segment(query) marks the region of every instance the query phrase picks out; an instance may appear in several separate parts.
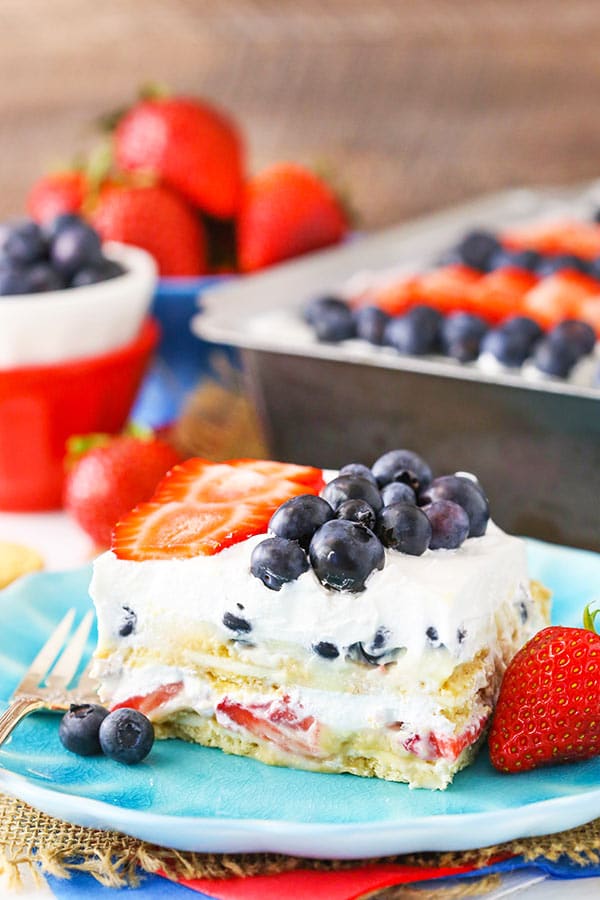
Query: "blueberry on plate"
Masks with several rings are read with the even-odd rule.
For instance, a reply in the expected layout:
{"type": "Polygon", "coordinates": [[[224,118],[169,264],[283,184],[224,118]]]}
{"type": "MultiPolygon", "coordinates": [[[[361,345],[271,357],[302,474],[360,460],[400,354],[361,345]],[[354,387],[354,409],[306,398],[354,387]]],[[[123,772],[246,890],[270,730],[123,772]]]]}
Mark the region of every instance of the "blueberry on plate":
{"type": "Polygon", "coordinates": [[[45,258],[47,250],[45,240],[40,228],[33,220],[23,219],[12,222],[7,222],[0,224],[0,259],[6,260],[18,266],[25,266],[45,258]]]}
{"type": "Polygon", "coordinates": [[[363,525],[345,520],[337,519],[325,523],[315,534],[310,544],[309,553],[311,563],[316,576],[324,586],[339,591],[360,592],[364,590],[366,580],[373,571],[383,569],[385,562],[385,554],[382,544],[372,531],[363,525]]]}
{"type": "Polygon", "coordinates": [[[500,243],[492,233],[486,230],[478,229],[466,234],[455,249],[460,261],[465,265],[483,272],[489,271],[493,257],[501,247],[500,243]]]}
{"type": "Polygon", "coordinates": [[[554,341],[547,337],[537,344],[533,357],[533,363],[536,368],[543,373],[554,377],[565,378],[569,375],[578,360],[581,356],[572,345],[566,342],[554,341]]]}
{"type": "Polygon", "coordinates": [[[485,533],[489,519],[489,503],[481,487],[469,478],[457,475],[449,475],[436,478],[419,497],[419,503],[424,506],[443,500],[450,500],[462,507],[465,511],[469,519],[469,537],[476,537],[481,536],[485,533]]]}
{"type": "Polygon", "coordinates": [[[418,556],[422,555],[429,546],[432,532],[431,525],[426,515],[416,505],[409,503],[398,503],[391,506],[384,507],[378,517],[377,533],[384,546],[406,554],[418,556]]]}
{"type": "Polygon", "coordinates": [[[76,287],[85,286],[106,281],[120,276],[124,274],[125,270],[120,264],[112,260],[103,259],[102,262],[94,266],[88,266],[81,269],[75,273],[70,282],[71,287],[76,287]]]}
{"type": "Polygon", "coordinates": [[[421,508],[429,520],[432,528],[432,535],[429,546],[431,550],[442,549],[455,549],[461,546],[468,536],[470,528],[469,518],[465,510],[455,502],[447,500],[440,500],[421,508]]]}
{"type": "Polygon", "coordinates": [[[439,312],[431,307],[419,305],[414,307],[403,315],[390,319],[385,329],[384,343],[392,347],[401,353],[412,355],[423,355],[433,353],[438,349],[440,325],[442,318],[439,312]]]}
{"type": "Polygon", "coordinates": [[[432,481],[432,473],[430,467],[418,454],[406,449],[390,450],[376,460],[372,467],[372,471],[380,488],[392,482],[403,482],[412,487],[414,491],[425,488],[432,481]]]}
{"type": "Polygon", "coordinates": [[[481,341],[480,352],[489,354],[495,358],[498,362],[507,367],[512,368],[520,367],[530,354],[531,348],[531,341],[524,335],[515,330],[506,329],[500,325],[500,327],[487,332],[481,341]]]}
{"type": "Polygon", "coordinates": [[[305,317],[312,326],[318,340],[325,342],[337,343],[355,337],[356,327],[352,311],[344,301],[329,297],[312,302],[314,303],[305,311],[305,317]]]}
{"type": "Polygon", "coordinates": [[[383,505],[380,493],[376,485],[372,481],[360,476],[341,475],[328,483],[321,492],[322,498],[327,501],[336,513],[341,504],[349,500],[363,499],[377,512],[383,505]]]}
{"type": "Polygon", "coordinates": [[[79,221],[61,229],[52,242],[50,253],[53,266],[65,279],[71,279],[80,270],[87,267],[101,265],[103,258],[100,237],[96,231],[86,223],[79,221]]]}
{"type": "Polygon", "coordinates": [[[561,254],[557,255],[549,255],[542,257],[539,264],[536,269],[536,274],[541,278],[550,276],[559,272],[566,270],[570,270],[582,274],[589,274],[589,267],[587,261],[573,254],[561,254]]]}
{"type": "Polygon", "coordinates": [[[283,585],[293,581],[309,569],[308,561],[305,553],[297,541],[278,537],[268,538],[257,545],[252,552],[250,568],[252,575],[260,579],[266,587],[272,590],[279,591],[283,585]]]}
{"type": "Polygon", "coordinates": [[[399,503],[411,503],[416,505],[417,501],[415,492],[412,487],[404,482],[391,482],[383,487],[381,494],[384,506],[390,506],[399,503]]]}
{"type": "Polygon", "coordinates": [[[549,332],[547,336],[550,341],[554,343],[564,343],[571,346],[581,356],[589,354],[593,349],[597,341],[595,330],[586,322],[573,319],[566,319],[559,323],[549,332]]]}
{"type": "Polygon", "coordinates": [[[510,250],[506,248],[502,248],[492,256],[490,263],[490,270],[496,270],[506,268],[515,268],[525,270],[531,272],[535,272],[540,263],[542,257],[538,251],[529,249],[523,250],[510,250]]]}
{"type": "Polygon", "coordinates": [[[467,362],[476,359],[479,354],[481,341],[488,328],[484,320],[476,315],[464,312],[455,312],[448,315],[442,322],[440,338],[442,351],[447,355],[461,362],[467,362]]]}
{"type": "Polygon", "coordinates": [[[106,715],[100,726],[99,739],[102,752],[109,758],[120,763],[131,764],[139,763],[149,754],[154,742],[154,729],[149,719],[138,710],[127,708],[120,708],[106,715]]]}
{"type": "Polygon", "coordinates": [[[303,310],[302,316],[305,322],[310,325],[314,325],[316,319],[325,311],[330,309],[335,310],[346,309],[347,305],[345,301],[333,295],[326,295],[314,298],[307,303],[303,310]]]}
{"type": "Polygon", "coordinates": [[[71,704],[69,711],[63,716],[59,728],[59,737],[61,742],[66,749],[81,756],[99,755],[102,751],[99,738],[99,730],[102,722],[109,714],[107,709],[97,704],[71,704]]]}
{"type": "Polygon", "coordinates": [[[377,345],[382,345],[385,341],[385,331],[387,324],[390,320],[390,316],[386,312],[375,306],[365,306],[355,311],[354,316],[357,337],[367,341],[372,344],[377,345]]]}
{"type": "Polygon", "coordinates": [[[279,537],[298,542],[303,549],[307,550],[313,535],[318,528],[334,517],[334,511],[326,499],[312,495],[307,494],[292,498],[281,505],[272,516],[269,523],[269,531],[279,537]]]}
{"type": "Polygon", "coordinates": [[[364,500],[358,499],[344,501],[338,508],[336,514],[336,518],[356,522],[364,525],[372,531],[375,529],[376,519],[376,515],[374,509],[364,500]]]}
{"type": "Polygon", "coordinates": [[[502,324],[502,330],[507,333],[511,333],[520,335],[523,341],[531,347],[535,341],[542,337],[543,331],[537,322],[529,317],[520,315],[513,315],[504,320],[502,324]]]}
{"type": "Polygon", "coordinates": [[[370,468],[360,463],[350,463],[343,466],[339,471],[339,475],[346,475],[356,477],[354,476],[365,478],[376,485],[377,483],[375,477],[370,468]]]}

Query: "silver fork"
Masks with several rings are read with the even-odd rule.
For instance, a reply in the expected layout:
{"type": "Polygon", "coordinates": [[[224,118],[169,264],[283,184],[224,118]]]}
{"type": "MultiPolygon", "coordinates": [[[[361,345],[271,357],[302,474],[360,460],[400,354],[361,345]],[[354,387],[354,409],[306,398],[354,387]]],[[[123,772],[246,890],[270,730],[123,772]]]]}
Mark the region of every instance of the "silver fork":
{"type": "Polygon", "coordinates": [[[0,745],[4,742],[18,723],[30,713],[37,710],[62,711],[67,710],[71,703],[97,702],[95,683],[89,674],[89,663],[74,687],[70,687],[81,661],[94,618],[94,613],[90,610],[69,639],[76,613],[75,609],[70,609],[54,630],[31,664],[12,696],[9,707],[0,717],[0,745]]]}

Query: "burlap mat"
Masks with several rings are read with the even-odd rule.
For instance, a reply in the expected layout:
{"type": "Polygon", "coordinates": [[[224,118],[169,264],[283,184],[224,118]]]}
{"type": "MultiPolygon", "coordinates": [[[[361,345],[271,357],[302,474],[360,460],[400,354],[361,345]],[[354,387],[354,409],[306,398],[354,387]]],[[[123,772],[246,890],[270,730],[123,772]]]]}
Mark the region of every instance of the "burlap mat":
{"type": "MultiPolygon", "coordinates": [[[[136,884],[141,873],[154,873],[161,869],[171,878],[222,878],[281,872],[302,868],[331,870],[355,866],[356,862],[332,860],[308,860],[276,854],[253,854],[223,855],[182,852],[165,849],[125,835],[71,825],[36,810],[20,801],[0,794],[0,873],[11,888],[20,884],[20,867],[67,878],[72,871],[86,871],[105,886],[118,887],[136,884]]],[[[587,825],[558,834],[535,838],[522,839],[483,849],[456,853],[425,853],[386,858],[385,862],[397,862],[428,867],[474,865],[481,867],[500,855],[522,855],[528,860],[544,857],[553,860],[565,855],[574,863],[581,865],[600,862],[600,818],[587,825]]],[[[411,895],[406,887],[396,893],[387,892],[379,897],[407,897],[411,895]]],[[[469,896],[466,883],[459,895],[446,892],[447,896],[469,896]]],[[[444,895],[436,892],[438,898],[444,895]]]]}

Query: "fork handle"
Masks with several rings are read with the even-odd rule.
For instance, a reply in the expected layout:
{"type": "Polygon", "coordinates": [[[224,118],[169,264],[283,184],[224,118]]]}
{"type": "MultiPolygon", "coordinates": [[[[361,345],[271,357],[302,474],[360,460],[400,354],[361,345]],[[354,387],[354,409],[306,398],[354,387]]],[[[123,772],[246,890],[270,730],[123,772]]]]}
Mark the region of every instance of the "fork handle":
{"type": "Polygon", "coordinates": [[[31,712],[47,707],[47,703],[39,697],[24,696],[13,700],[5,712],[0,715],[0,745],[2,745],[9,736],[17,724],[31,712]]]}

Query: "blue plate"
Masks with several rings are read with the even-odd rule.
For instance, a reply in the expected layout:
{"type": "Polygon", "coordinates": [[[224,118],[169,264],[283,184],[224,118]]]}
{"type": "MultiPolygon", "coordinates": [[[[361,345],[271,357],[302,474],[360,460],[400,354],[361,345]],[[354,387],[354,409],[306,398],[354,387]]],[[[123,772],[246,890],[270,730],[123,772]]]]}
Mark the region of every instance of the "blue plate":
{"type": "MultiPolygon", "coordinates": [[[[600,816],[600,759],[506,777],[492,770],[485,749],[472,767],[460,773],[446,792],[412,791],[405,785],[347,775],[327,775],[266,766],[255,761],[173,740],[158,743],[144,763],[130,769],[103,758],[81,759],[65,751],[58,740],[58,717],[39,713],[24,721],[0,750],[0,788],[51,814],[80,825],[117,829],[145,840],[181,849],[212,852],[275,851],[304,856],[357,858],[425,850],[459,850],[571,828],[600,816]]],[[[66,609],[74,605],[81,614],[91,605],[86,592],[90,573],[88,568],[70,573],[32,575],[0,593],[0,698],[5,702],[35,654],[66,609]]],[[[528,541],[531,573],[555,591],[554,621],[578,625],[583,604],[600,596],[600,555],[528,541]]]]}

